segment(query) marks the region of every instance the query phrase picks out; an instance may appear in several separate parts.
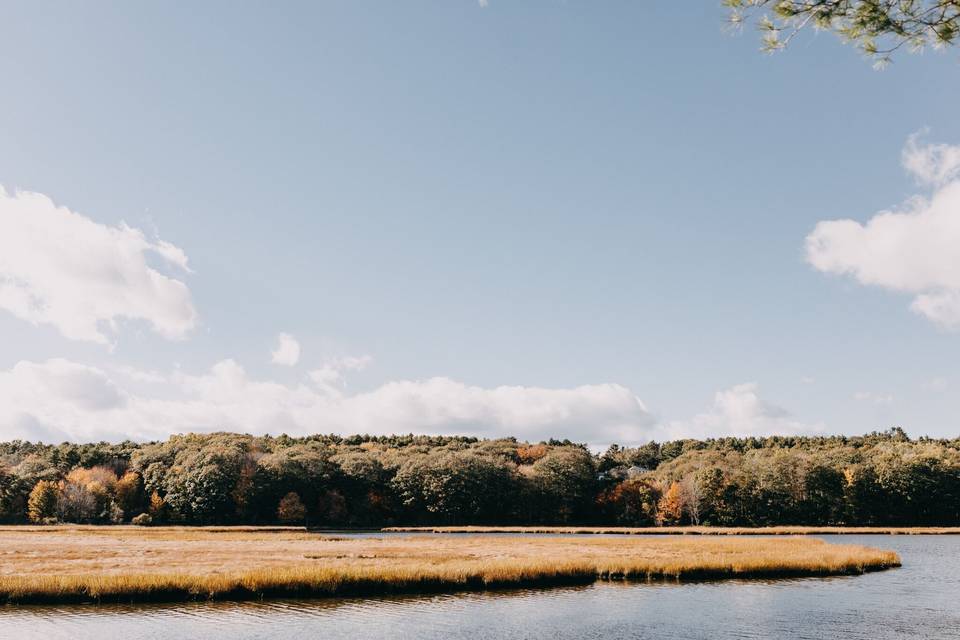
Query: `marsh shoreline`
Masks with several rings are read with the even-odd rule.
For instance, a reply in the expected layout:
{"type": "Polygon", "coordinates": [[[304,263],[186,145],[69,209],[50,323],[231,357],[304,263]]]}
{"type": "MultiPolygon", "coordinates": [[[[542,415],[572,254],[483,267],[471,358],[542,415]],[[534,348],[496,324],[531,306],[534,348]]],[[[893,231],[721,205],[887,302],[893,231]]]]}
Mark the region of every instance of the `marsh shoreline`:
{"type": "Polygon", "coordinates": [[[483,535],[393,535],[358,537],[315,534],[301,529],[279,529],[103,526],[105,527],[0,527],[0,603],[156,602],[374,596],[408,593],[434,593],[591,584],[596,581],[673,582],[760,578],[765,579],[855,575],[900,566],[897,553],[860,545],[834,544],[810,537],[643,537],[483,535]]]}
{"type": "Polygon", "coordinates": [[[696,535],[703,536],[771,536],[864,535],[960,535],[960,527],[849,526],[797,526],[739,527],[694,526],[628,527],[552,526],[469,526],[398,526],[381,528],[381,532],[390,533],[482,534],[519,534],[591,535],[632,535],[655,536],[696,535]]]}

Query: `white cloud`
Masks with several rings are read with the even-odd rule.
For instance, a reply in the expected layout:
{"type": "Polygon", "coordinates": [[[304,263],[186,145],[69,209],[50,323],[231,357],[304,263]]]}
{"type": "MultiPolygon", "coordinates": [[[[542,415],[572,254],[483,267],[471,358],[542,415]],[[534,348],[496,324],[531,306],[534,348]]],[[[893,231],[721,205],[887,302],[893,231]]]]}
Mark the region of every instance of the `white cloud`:
{"type": "Polygon", "coordinates": [[[301,350],[299,342],[291,335],[286,333],[280,333],[277,338],[278,342],[277,348],[271,354],[273,363],[288,366],[293,366],[297,364],[299,360],[301,350]]]}
{"type": "Polygon", "coordinates": [[[867,402],[875,404],[886,405],[892,404],[894,399],[892,394],[888,393],[881,393],[869,391],[858,391],[853,394],[853,399],[862,402],[867,402]]]}
{"type": "Polygon", "coordinates": [[[188,258],[183,250],[165,241],[158,240],[152,248],[167,261],[188,273],[192,273],[188,263],[188,258]]]}
{"type": "Polygon", "coordinates": [[[789,413],[783,409],[765,402],[760,398],[757,383],[743,383],[715,393],[713,405],[709,411],[699,414],[688,420],[672,421],[660,427],[662,439],[691,438],[702,438],[730,436],[806,435],[823,433],[823,424],[806,424],[791,418],[789,413]]]}
{"type": "Polygon", "coordinates": [[[162,240],[149,241],[141,231],[122,223],[115,227],[101,224],[63,207],[58,207],[45,195],[29,192],[8,193],[0,186],[0,308],[30,323],[51,325],[67,338],[109,344],[108,334],[114,333],[121,319],[144,320],[157,332],[167,338],[183,338],[196,325],[196,315],[187,286],[181,281],[161,273],[148,265],[147,258],[152,253],[169,265],[188,271],[187,257],[181,249],[162,240]]]}
{"type": "Polygon", "coordinates": [[[138,369],[127,365],[116,365],[109,368],[113,371],[134,381],[148,383],[162,383],[167,381],[167,376],[156,371],[138,369]]]}
{"type": "Polygon", "coordinates": [[[109,417],[128,408],[128,397],[102,370],[61,359],[53,359],[42,363],[21,361],[8,371],[0,372],[0,437],[5,440],[16,438],[44,438],[57,441],[66,439],[97,440],[104,438],[121,439],[122,431],[111,430],[109,417]]]}
{"type": "Polygon", "coordinates": [[[954,291],[946,291],[937,293],[923,294],[916,296],[910,306],[911,310],[926,317],[935,323],[945,328],[952,329],[960,328],[960,292],[954,291]]]}
{"type": "Polygon", "coordinates": [[[844,219],[819,222],[806,240],[806,256],[809,263],[822,272],[852,276],[861,284],[877,286],[915,295],[910,309],[944,328],[960,329],[960,237],[960,146],[940,145],[922,145],[912,136],[903,153],[903,165],[922,182],[934,188],[930,197],[918,196],[910,199],[897,210],[879,212],[865,223],[844,219]]]}
{"type": "Polygon", "coordinates": [[[949,384],[949,380],[943,377],[934,377],[925,384],[924,386],[928,389],[935,392],[943,392],[948,388],[949,384]]]}
{"type": "Polygon", "coordinates": [[[960,177],[960,146],[956,146],[944,144],[922,144],[920,138],[923,131],[910,136],[902,153],[902,165],[921,183],[932,185],[940,185],[960,177]]]}
{"type": "MultiPolygon", "coordinates": [[[[625,387],[614,384],[587,385],[566,389],[513,386],[483,388],[440,377],[425,380],[390,382],[368,392],[349,394],[328,384],[308,379],[294,386],[253,379],[234,360],[222,360],[201,376],[176,372],[165,377],[167,382],[148,386],[149,395],[138,394],[108,376],[104,371],[60,359],[43,363],[19,362],[12,370],[0,373],[0,441],[15,437],[87,440],[135,438],[142,439],[165,438],[173,432],[226,430],[297,435],[328,432],[386,434],[401,433],[464,434],[492,437],[509,435],[536,440],[553,437],[604,444],[611,442],[636,443],[647,439],[652,419],[644,404],[625,387]]],[[[364,359],[347,359],[356,369],[364,359]]],[[[160,376],[148,374],[152,381],[160,376]]]]}
{"type": "Polygon", "coordinates": [[[359,371],[365,369],[373,360],[371,356],[367,355],[360,356],[347,356],[329,359],[319,368],[311,371],[307,374],[315,383],[323,385],[340,385],[344,384],[344,372],[353,371],[359,371]]]}

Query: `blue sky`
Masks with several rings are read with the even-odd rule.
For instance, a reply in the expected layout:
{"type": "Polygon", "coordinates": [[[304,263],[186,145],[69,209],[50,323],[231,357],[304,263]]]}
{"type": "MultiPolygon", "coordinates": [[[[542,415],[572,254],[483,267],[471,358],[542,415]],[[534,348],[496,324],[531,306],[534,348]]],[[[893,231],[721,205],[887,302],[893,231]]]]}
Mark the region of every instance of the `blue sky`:
{"type": "Polygon", "coordinates": [[[958,225],[924,225],[913,217],[874,243],[868,233],[841,243],[828,226],[828,254],[813,262],[804,243],[820,222],[848,218],[865,223],[882,210],[904,210],[909,199],[945,193],[942,218],[960,218],[953,151],[960,142],[958,51],[902,54],[882,73],[828,33],[805,33],[777,56],[760,54],[757,33],[727,33],[717,3],[531,2],[419,2],[84,4],[14,3],[0,26],[0,182],[7,194],[0,211],[10,243],[0,278],[34,297],[26,312],[0,295],[0,436],[63,439],[164,437],[168,432],[225,428],[258,432],[415,431],[542,438],[553,433],[597,444],[689,435],[784,432],[858,433],[899,424],[915,435],[957,436],[955,396],[960,380],[960,342],[950,310],[957,266],[936,238],[951,240],[958,225]],[[16,194],[39,193],[88,223],[78,232],[48,208],[16,194]],[[935,180],[929,163],[908,172],[904,151],[943,169],[935,180]],[[272,362],[282,332],[300,347],[272,362]],[[914,298],[932,294],[937,311],[910,310],[914,298]],[[167,280],[158,291],[137,284],[152,272],[167,280]],[[102,234],[123,222],[130,232],[115,243],[102,234]],[[180,250],[172,260],[162,256],[160,241],[180,250]],[[100,329],[77,328],[87,313],[100,329]],[[910,267],[918,254],[937,264],[910,267]],[[41,228],[23,230],[32,215],[41,228]]]}

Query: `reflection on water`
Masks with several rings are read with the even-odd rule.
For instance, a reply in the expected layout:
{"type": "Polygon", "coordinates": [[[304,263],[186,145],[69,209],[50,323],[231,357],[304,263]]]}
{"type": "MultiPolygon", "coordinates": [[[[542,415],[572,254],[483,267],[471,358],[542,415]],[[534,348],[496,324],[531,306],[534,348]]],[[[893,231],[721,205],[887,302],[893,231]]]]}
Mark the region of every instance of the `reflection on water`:
{"type": "Polygon", "coordinates": [[[904,568],[855,577],[777,581],[738,581],[692,584],[599,584],[583,587],[449,595],[382,598],[131,606],[0,607],[0,639],[21,639],[146,638],[160,640],[187,638],[299,639],[304,638],[459,638],[477,640],[492,638],[691,638],[857,638],[877,640],[892,638],[960,638],[960,536],[823,536],[831,541],[866,544],[894,549],[901,554],[904,568]]]}

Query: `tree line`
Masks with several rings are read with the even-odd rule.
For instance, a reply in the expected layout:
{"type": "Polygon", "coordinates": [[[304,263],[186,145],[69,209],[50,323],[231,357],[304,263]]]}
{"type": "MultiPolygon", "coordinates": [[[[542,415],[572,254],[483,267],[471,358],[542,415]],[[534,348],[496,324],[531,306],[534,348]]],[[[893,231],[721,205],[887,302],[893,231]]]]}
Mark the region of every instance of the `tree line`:
{"type": "Polygon", "coordinates": [[[571,524],[756,526],[786,524],[829,525],[960,525],[960,439],[910,439],[898,428],[865,436],[733,438],[652,442],[639,447],[612,446],[601,455],[571,441],[521,442],[514,439],[484,440],[466,437],[396,436],[391,437],[318,435],[300,438],[240,435],[229,433],[175,435],[165,442],[49,445],[19,441],[0,443],[0,521],[7,523],[261,524],[292,523],[323,527],[371,527],[401,524],[571,524]]]}

